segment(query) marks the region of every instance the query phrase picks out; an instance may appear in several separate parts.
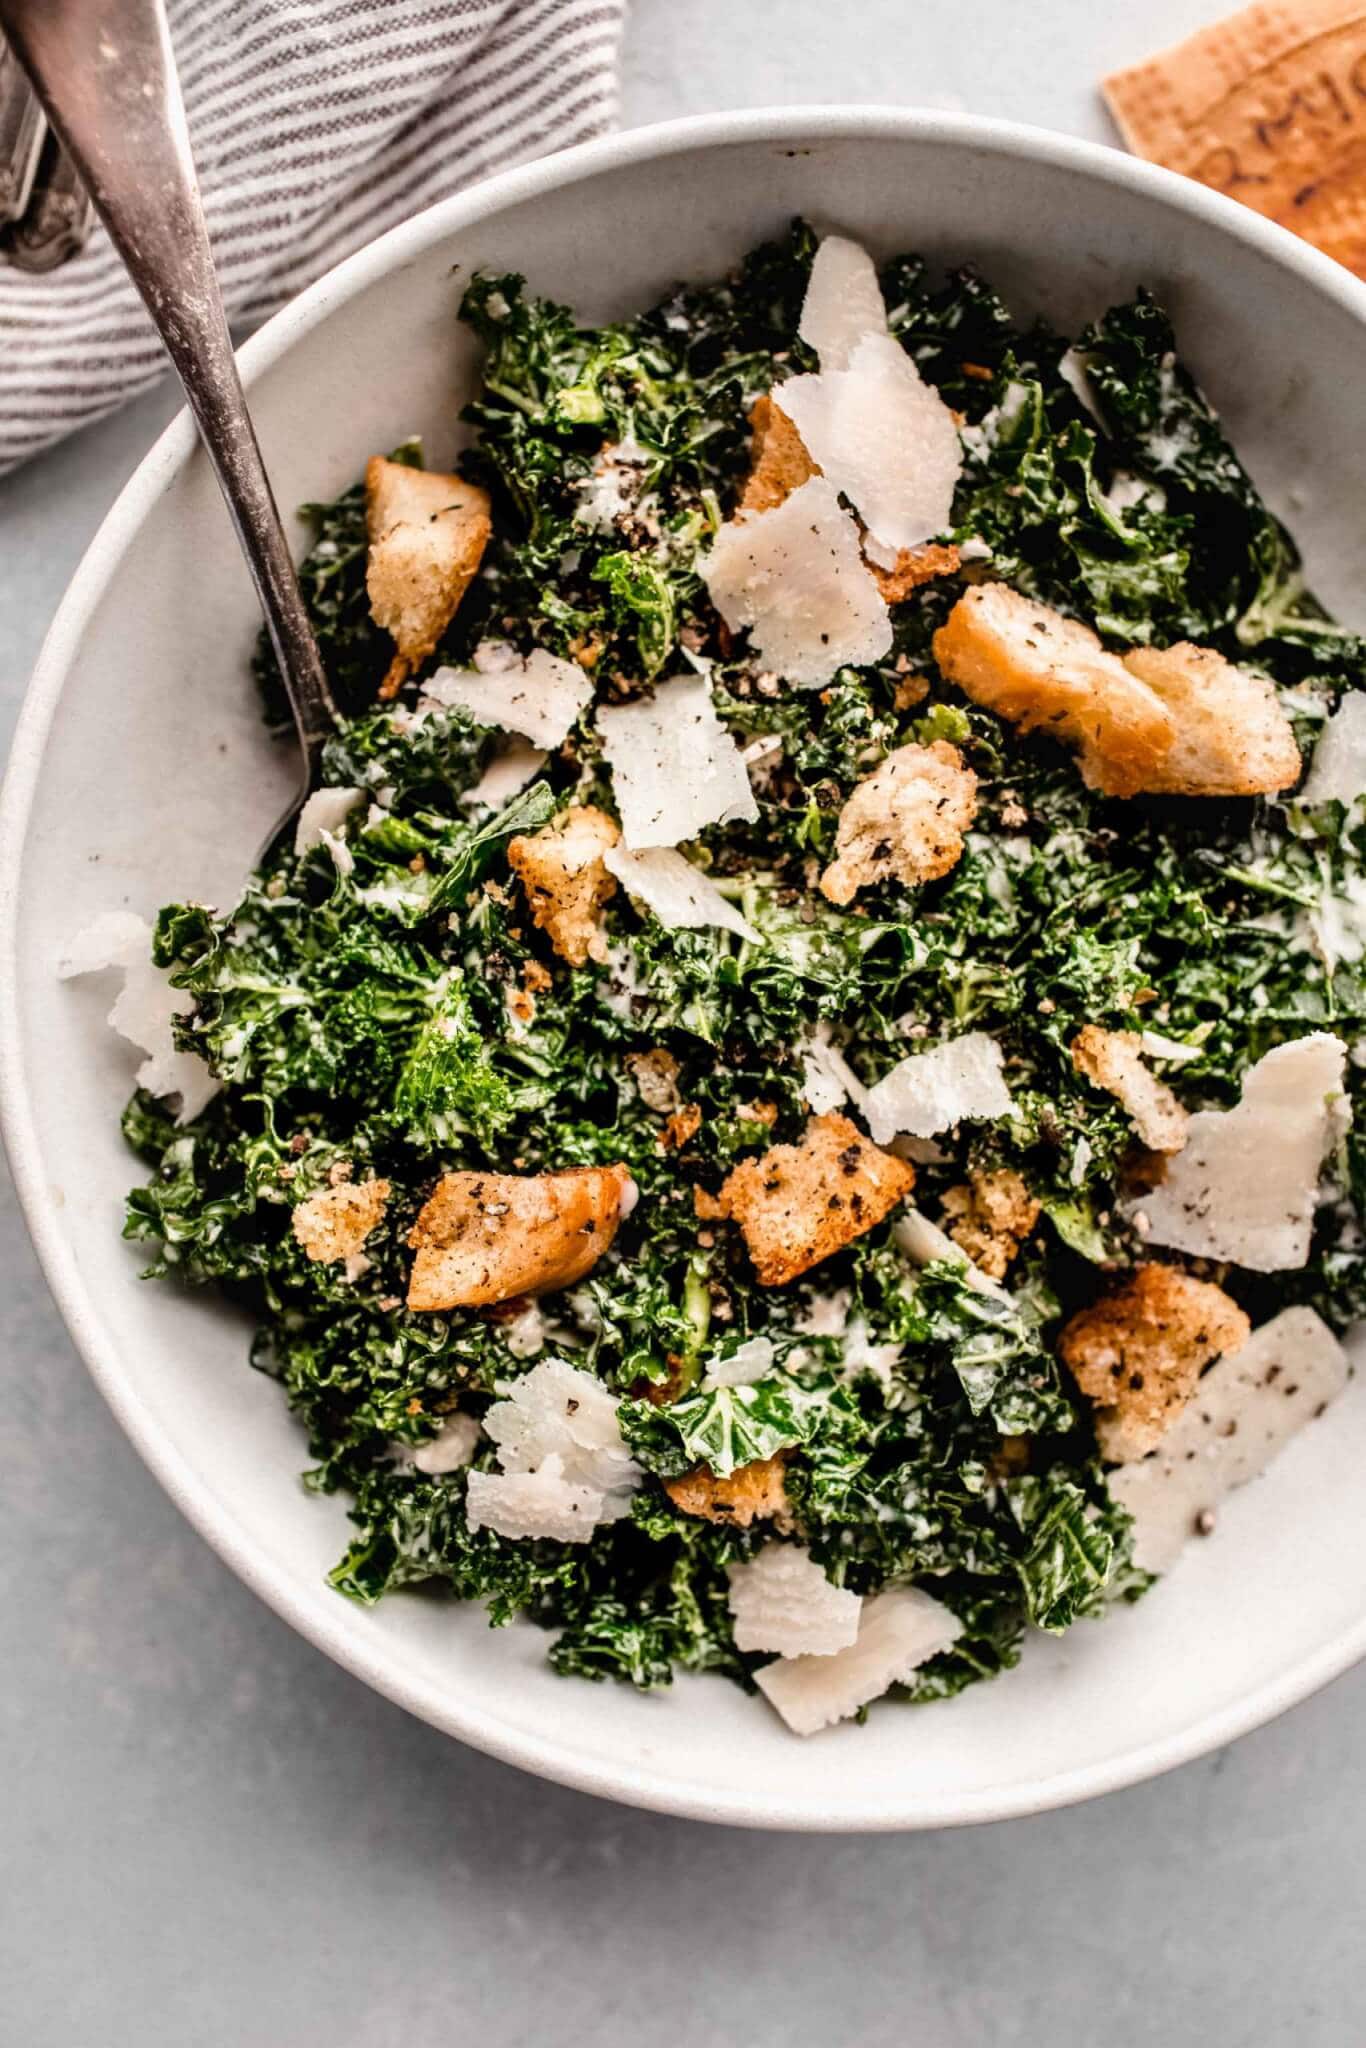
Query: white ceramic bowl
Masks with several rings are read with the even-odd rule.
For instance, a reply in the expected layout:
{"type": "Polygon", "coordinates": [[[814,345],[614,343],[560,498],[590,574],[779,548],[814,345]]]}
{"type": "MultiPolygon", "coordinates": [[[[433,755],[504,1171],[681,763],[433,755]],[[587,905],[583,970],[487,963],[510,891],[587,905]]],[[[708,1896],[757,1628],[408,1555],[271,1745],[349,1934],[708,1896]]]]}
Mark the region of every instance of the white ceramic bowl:
{"type": "MultiPolygon", "coordinates": [[[[14,746],[0,833],[3,1106],[6,1137],[30,1225],[57,1301],[101,1389],[166,1490],[236,1572],[314,1643],[397,1702],[463,1740],[548,1777],[628,1801],[715,1820],[795,1828],[904,1828],[981,1820],[1041,1809],[1132,1782],[1227,1740],[1303,1697],[1366,1651],[1366,1390],[1360,1385],[1222,1514],[1220,1533],[1138,1608],[1030,1647],[1020,1670],[944,1706],[882,1712],[805,1744],[787,1734],[763,1704],[716,1680],[690,1679],[656,1698],[554,1678],[533,1627],[489,1632],[478,1610],[398,1596],[366,1613],[328,1590],[323,1575],[345,1540],[344,1504],[309,1498],[297,1482],[306,1447],[275,1386],[246,1369],[244,1324],[217,1301],[139,1283],[139,1253],[119,1241],[121,1198],[136,1171],[117,1134],[133,1058],[102,1024],[108,989],[55,980],[58,948],[100,910],[191,895],[226,903],[281,799],[285,776],[261,737],[246,665],[256,625],[251,594],[207,465],[183,416],[143,463],[88,552],[44,647],[14,746]]],[[[420,431],[433,458],[452,454],[455,412],[475,379],[474,349],[454,319],[460,279],[478,265],[517,269],[591,319],[641,308],[679,277],[709,279],[798,211],[892,250],[981,265],[1019,311],[1074,324],[1147,281],[1173,310],[1183,344],[1272,503],[1292,516],[1317,586],[1350,617],[1366,552],[1366,287],[1250,212],[1120,155],[1021,128],[880,109],[732,114],[629,134],[498,178],[397,228],[302,296],[243,350],[243,368],[281,503],[328,497],[353,479],[369,453],[420,431]]]]}

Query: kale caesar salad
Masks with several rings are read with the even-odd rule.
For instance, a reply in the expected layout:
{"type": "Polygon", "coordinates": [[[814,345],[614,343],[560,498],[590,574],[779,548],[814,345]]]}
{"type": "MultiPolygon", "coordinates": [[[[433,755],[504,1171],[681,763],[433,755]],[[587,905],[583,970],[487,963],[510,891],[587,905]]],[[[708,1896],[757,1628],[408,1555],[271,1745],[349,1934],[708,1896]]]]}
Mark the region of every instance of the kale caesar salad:
{"type": "MultiPolygon", "coordinates": [[[[342,719],[296,828],[226,912],[194,902],[105,917],[74,945],[67,970],[123,969],[113,1022],[147,1054],[123,1129],[151,1175],[129,1195],[126,1235],[151,1247],[150,1275],[218,1287],[254,1314],[253,1365],[276,1379],[309,1437],[308,1487],[345,1497],[356,1532],[331,1582],[360,1603],[416,1587],[541,1624],[558,1673],[659,1688],[679,1670],[725,1674],[806,1735],[894,1699],[938,1700],[1016,1664],[1025,1642],[1141,1597],[1347,1381],[1342,1335],[1366,1309],[1366,1144],[1351,1116],[1366,999],[1366,645],[1328,616],[1144,292],[1073,337],[1019,324],[981,276],[892,261],[798,223],[720,283],[684,287],[643,316],[591,329],[511,276],[475,276],[460,307],[486,352],[457,474],[428,469],[416,442],[373,457],[357,486],[322,507],[301,576],[342,719]]],[[[280,682],[265,648],[256,661],[267,717],[283,718],[280,682]]]]}

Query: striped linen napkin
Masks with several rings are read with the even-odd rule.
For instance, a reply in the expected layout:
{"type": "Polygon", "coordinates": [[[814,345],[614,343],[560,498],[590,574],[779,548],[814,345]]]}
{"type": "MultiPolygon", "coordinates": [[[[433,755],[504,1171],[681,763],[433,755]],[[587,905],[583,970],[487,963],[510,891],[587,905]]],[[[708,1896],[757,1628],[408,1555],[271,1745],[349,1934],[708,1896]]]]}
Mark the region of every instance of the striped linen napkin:
{"type": "MultiPolygon", "coordinates": [[[[626,0],[169,0],[168,11],[208,220],[229,316],[236,321],[261,319],[379,231],[500,168],[603,133],[616,119],[616,58],[626,0]]],[[[72,431],[111,410],[160,375],[165,359],[149,320],[104,233],[98,229],[82,253],[60,270],[40,276],[0,267],[0,473],[72,431]]]]}

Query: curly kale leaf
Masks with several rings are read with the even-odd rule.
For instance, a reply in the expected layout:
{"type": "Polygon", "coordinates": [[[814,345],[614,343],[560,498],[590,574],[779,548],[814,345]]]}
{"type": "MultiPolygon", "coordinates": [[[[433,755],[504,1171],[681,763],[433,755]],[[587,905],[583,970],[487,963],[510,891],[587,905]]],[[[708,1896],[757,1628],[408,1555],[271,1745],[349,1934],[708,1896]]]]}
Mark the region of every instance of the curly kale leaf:
{"type": "Polygon", "coordinates": [[[660,1408],[645,1402],[624,1402],[618,1412],[624,1438],[647,1468],[664,1477],[675,1477],[702,1463],[719,1477],[727,1477],[739,1467],[774,1456],[777,1452],[808,1442],[821,1426],[824,1401],[810,1391],[773,1378],[747,1385],[704,1389],[660,1408]]]}
{"type": "Polygon", "coordinates": [[[1262,502],[1215,413],[1178,356],[1171,322],[1149,294],[1143,291],[1131,305],[1113,309],[1083,335],[1078,352],[1105,419],[1115,463],[1156,481],[1167,494],[1163,517],[1183,532],[1190,559],[1186,579],[1189,622],[1166,637],[1210,638],[1231,628],[1236,648],[1257,648],[1265,660],[1273,645],[1292,672],[1302,672],[1306,662],[1360,668],[1366,649],[1359,638],[1332,623],[1304,586],[1299,555],[1287,531],[1262,502]]]}
{"type": "Polygon", "coordinates": [[[1006,1495],[1026,1546],[1018,1567],[1030,1623],[1050,1633],[1062,1633],[1080,1617],[1099,1615],[1123,1584],[1136,1591],[1144,1582],[1129,1571],[1129,1515],[1110,1501],[1094,1468],[1081,1484],[1074,1468],[1056,1467],[1038,1475],[1028,1475],[1007,1483],[1006,1495]]]}
{"type": "Polygon", "coordinates": [[[594,580],[605,584],[610,592],[617,627],[633,634],[644,679],[655,677],[673,652],[676,634],[678,595],[675,583],[660,565],[631,552],[621,551],[601,556],[592,571],[594,580]]]}
{"type": "Polygon", "coordinates": [[[1044,1346],[1040,1328],[1018,1297],[1006,1300],[968,1284],[965,1266],[940,1260],[923,1269],[916,1294],[927,1320],[929,1340],[946,1349],[973,1415],[989,1414],[1003,1434],[1018,1435],[1065,1430],[1072,1426],[1075,1413],[1061,1389],[1056,1365],[1044,1346]]]}

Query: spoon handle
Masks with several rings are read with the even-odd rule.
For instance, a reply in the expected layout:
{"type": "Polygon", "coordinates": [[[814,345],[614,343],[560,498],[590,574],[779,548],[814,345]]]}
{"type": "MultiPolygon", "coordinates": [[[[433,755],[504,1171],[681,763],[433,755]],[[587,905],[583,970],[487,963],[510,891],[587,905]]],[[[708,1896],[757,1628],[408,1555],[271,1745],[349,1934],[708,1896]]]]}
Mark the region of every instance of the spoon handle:
{"type": "Polygon", "coordinates": [[[0,25],[75,166],[173,361],[219,482],[256,586],[305,754],[305,790],[315,780],[321,744],[335,724],[334,708],[241,386],[212,256],[162,0],[0,0],[0,25]]]}

